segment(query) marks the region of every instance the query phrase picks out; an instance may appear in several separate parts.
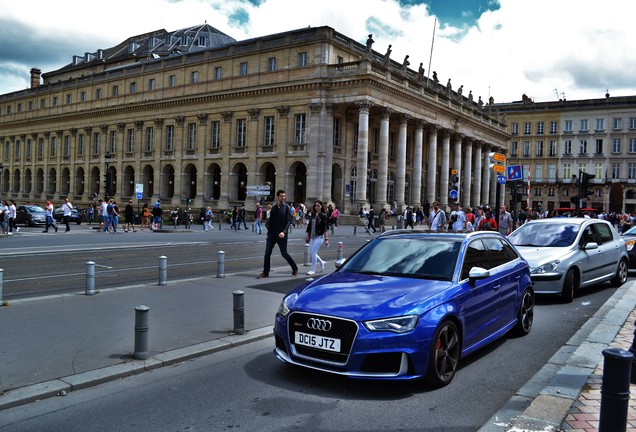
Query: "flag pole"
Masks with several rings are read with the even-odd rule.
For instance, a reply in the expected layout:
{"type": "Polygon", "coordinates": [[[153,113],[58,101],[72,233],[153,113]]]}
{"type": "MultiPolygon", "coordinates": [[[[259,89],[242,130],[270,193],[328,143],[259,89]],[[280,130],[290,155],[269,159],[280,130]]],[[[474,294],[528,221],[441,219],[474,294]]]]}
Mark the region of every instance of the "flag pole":
{"type": "Polygon", "coordinates": [[[435,35],[436,25],[436,17],[435,19],[433,31],[431,46],[430,54],[429,59],[428,70],[427,79],[427,83],[430,76],[431,67],[433,51],[435,35]]]}

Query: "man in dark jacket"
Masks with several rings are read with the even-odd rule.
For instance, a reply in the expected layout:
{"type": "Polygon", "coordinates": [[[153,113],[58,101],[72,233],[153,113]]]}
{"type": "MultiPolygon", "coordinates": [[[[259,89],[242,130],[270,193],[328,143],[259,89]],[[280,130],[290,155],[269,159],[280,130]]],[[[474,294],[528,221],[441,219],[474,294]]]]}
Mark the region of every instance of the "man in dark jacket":
{"type": "Polygon", "coordinates": [[[292,269],[292,277],[296,277],[298,271],[298,267],[291,256],[287,253],[287,241],[288,231],[292,221],[293,214],[292,207],[285,203],[286,195],[285,190],[278,190],[276,195],[277,197],[277,202],[272,208],[270,212],[269,222],[266,243],[266,248],[264,260],[264,267],[262,272],[257,278],[265,278],[269,276],[271,265],[271,255],[276,244],[278,244],[282,257],[288,262],[292,269]]]}

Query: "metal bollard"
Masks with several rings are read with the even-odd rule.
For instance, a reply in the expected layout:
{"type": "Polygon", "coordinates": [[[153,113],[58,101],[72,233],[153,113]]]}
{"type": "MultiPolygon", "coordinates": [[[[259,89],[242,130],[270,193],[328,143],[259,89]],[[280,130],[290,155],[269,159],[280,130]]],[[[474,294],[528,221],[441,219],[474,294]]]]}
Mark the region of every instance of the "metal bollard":
{"type": "Polygon", "coordinates": [[[221,231],[221,227],[222,223],[220,221],[218,225],[218,230],[221,231]]]}
{"type": "Polygon", "coordinates": [[[148,313],[150,308],[143,305],[135,306],[135,330],[134,351],[133,358],[140,360],[144,360],[148,358],[148,332],[149,328],[148,323],[148,313]]]}
{"type": "Polygon", "coordinates": [[[304,266],[310,266],[311,264],[310,244],[305,244],[304,253],[304,266]]]}
{"type": "Polygon", "coordinates": [[[159,259],[159,280],[158,285],[161,286],[166,286],[167,284],[167,257],[165,256],[160,256],[159,259]]]}
{"type": "Polygon", "coordinates": [[[344,242],[338,242],[337,260],[340,260],[344,258],[343,243],[344,242]]]}
{"type": "Polygon", "coordinates": [[[95,295],[95,262],[89,260],[86,264],[86,280],[85,295],[95,295]]]}
{"type": "Polygon", "coordinates": [[[353,235],[356,235],[357,229],[357,225],[354,225],[353,230],[353,235]]]}
{"type": "Polygon", "coordinates": [[[601,388],[601,398],[599,432],[625,432],[626,430],[630,389],[630,374],[631,370],[630,366],[633,356],[630,352],[619,348],[604,349],[602,353],[604,357],[603,370],[603,378],[601,388]]]}
{"type": "Polygon", "coordinates": [[[224,278],[225,276],[224,272],[225,256],[225,252],[223,251],[219,251],[217,255],[217,278],[224,278]]]}
{"type": "Polygon", "coordinates": [[[3,269],[0,269],[0,306],[2,306],[4,305],[3,298],[3,269]]]}
{"type": "MultiPolygon", "coordinates": [[[[631,367],[631,377],[630,381],[632,384],[636,384],[636,329],[634,332],[634,338],[632,344],[629,349],[629,352],[634,356],[632,360],[631,367]]],[[[635,324],[636,326],[636,321],[635,324]]]]}
{"type": "Polygon", "coordinates": [[[245,333],[244,308],[244,292],[240,290],[234,290],[233,293],[233,303],[234,333],[242,335],[245,333]]]}

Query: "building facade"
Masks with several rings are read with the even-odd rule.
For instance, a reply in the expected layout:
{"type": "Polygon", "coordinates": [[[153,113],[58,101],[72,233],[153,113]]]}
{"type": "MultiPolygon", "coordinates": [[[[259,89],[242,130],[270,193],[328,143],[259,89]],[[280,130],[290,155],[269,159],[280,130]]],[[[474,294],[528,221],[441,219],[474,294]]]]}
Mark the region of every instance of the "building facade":
{"type": "Polygon", "coordinates": [[[289,201],[310,203],[317,198],[336,205],[344,212],[355,213],[362,206],[388,207],[395,202],[398,208],[438,200],[448,206],[449,174],[455,169],[461,176],[460,201],[467,206],[495,201],[495,179],[488,170],[488,156],[491,151],[506,152],[509,136],[492,103],[485,105],[453,89],[425,76],[423,69],[412,71],[406,58],[400,63],[379,52],[327,27],[307,28],[239,42],[207,25],[170,32],[160,30],[130,38],[114,47],[74,57],[68,66],[42,75],[38,69],[31,70],[31,88],[0,96],[0,159],[3,165],[0,182],[1,196],[35,203],[69,197],[76,203],[91,203],[93,196],[113,196],[120,201],[141,196],[140,201],[161,200],[166,207],[210,205],[219,209],[245,204],[249,209],[259,201],[273,201],[276,189],[285,189],[289,201]]]}
{"type": "MultiPolygon", "coordinates": [[[[611,97],[608,93],[605,98],[585,100],[546,102],[536,103],[524,96],[521,102],[495,105],[505,114],[511,136],[507,165],[520,165],[523,170],[524,183],[520,187],[525,194],[529,182],[529,196],[522,199],[521,206],[528,204],[534,209],[553,210],[557,208],[575,208],[577,200],[581,208],[594,208],[600,211],[619,212],[636,212],[636,97],[611,97]],[[589,196],[579,196],[579,181],[582,172],[593,175],[589,196]]],[[[510,186],[507,191],[507,201],[512,203],[512,191],[510,186]]]]}

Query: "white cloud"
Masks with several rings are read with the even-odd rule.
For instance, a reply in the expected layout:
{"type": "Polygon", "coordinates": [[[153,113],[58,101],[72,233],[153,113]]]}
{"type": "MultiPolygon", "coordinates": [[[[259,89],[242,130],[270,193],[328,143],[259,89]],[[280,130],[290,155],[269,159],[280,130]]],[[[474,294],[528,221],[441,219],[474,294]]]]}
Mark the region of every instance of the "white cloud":
{"type": "MultiPolygon", "coordinates": [[[[392,59],[401,62],[406,54],[410,55],[411,68],[416,70],[421,61],[428,70],[434,19],[424,5],[400,8],[397,0],[297,0],[291,4],[288,0],[265,0],[258,7],[245,0],[133,0],[111,0],[107,7],[87,7],[87,1],[59,0],[55,2],[38,2],[37,8],[24,1],[0,0],[1,20],[12,22],[15,27],[28,26],[38,43],[38,50],[17,39],[0,49],[0,94],[28,87],[30,67],[39,67],[46,72],[70,63],[72,56],[113,46],[131,36],[162,28],[173,30],[207,23],[239,40],[307,27],[327,25],[339,32],[364,43],[368,34],[373,32],[376,52],[384,53],[390,43],[393,49],[392,59]],[[54,52],[60,44],[64,50],[50,62],[44,62],[42,51],[44,47],[54,52]],[[18,58],[22,64],[17,66],[24,75],[19,79],[7,72],[6,62],[16,63],[18,58]],[[230,17],[249,16],[248,23],[230,22],[230,17]],[[32,52],[41,54],[24,60],[32,52]]],[[[636,94],[636,86],[630,74],[636,68],[636,58],[630,50],[630,42],[636,39],[636,28],[630,21],[636,12],[636,3],[622,0],[605,0],[601,5],[595,0],[501,0],[498,11],[483,13],[476,27],[460,28],[438,25],[436,30],[432,69],[437,71],[442,84],[451,77],[454,89],[464,84],[464,95],[471,89],[475,98],[493,96],[496,102],[520,100],[522,92],[539,101],[556,99],[555,89],[570,99],[602,98],[607,87],[614,96],[636,94]]],[[[0,27],[0,35],[6,42],[9,27],[0,27]]]]}

